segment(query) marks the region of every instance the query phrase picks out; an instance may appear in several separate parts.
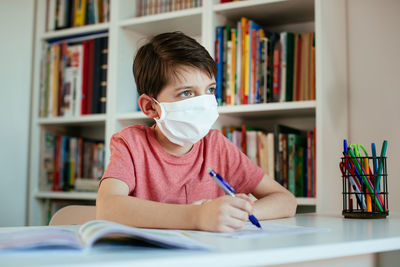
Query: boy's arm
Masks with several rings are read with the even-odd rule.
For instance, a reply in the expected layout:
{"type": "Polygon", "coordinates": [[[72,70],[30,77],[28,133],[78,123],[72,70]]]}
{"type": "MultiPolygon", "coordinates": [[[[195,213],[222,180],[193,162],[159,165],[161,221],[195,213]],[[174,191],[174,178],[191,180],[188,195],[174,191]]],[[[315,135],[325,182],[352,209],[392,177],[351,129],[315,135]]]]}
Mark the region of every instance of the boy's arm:
{"type": "Polygon", "coordinates": [[[267,175],[265,175],[252,193],[258,200],[255,201],[254,208],[254,214],[259,220],[272,219],[286,217],[291,217],[295,215],[297,205],[297,201],[293,194],[267,175]]]}
{"type": "Polygon", "coordinates": [[[243,226],[248,216],[253,210],[252,202],[247,196],[241,195],[237,198],[226,196],[218,198],[200,205],[169,204],[140,199],[135,197],[128,196],[129,190],[128,185],[118,179],[112,178],[108,178],[103,180],[99,189],[96,204],[96,218],[106,220],[114,221],[119,223],[136,227],[153,228],[178,229],[191,229],[211,231],[226,232],[233,231],[243,226]]]}

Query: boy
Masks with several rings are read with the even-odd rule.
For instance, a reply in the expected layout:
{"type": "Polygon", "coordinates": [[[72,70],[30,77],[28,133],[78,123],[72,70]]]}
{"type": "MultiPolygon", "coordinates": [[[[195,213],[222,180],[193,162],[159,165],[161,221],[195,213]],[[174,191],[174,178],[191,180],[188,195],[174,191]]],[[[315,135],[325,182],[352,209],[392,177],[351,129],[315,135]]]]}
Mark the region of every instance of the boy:
{"type": "Polygon", "coordinates": [[[109,220],[136,227],[182,229],[192,229],[208,231],[225,232],[234,231],[242,227],[248,219],[249,214],[254,214],[259,220],[293,216],[297,205],[295,197],[288,191],[268,176],[217,130],[209,130],[218,117],[215,89],[216,66],[214,61],[203,47],[193,39],[179,32],[156,35],[150,42],[139,49],[133,64],[133,71],[139,95],[138,103],[143,113],[157,122],[151,127],[136,125],[130,126],[113,135],[110,143],[111,155],[110,162],[102,178],[97,197],[97,219],[109,220]],[[239,193],[236,198],[226,196],[209,175],[207,171],[208,166],[222,175],[239,193]],[[254,202],[246,195],[251,192],[258,200],[254,202]]]}

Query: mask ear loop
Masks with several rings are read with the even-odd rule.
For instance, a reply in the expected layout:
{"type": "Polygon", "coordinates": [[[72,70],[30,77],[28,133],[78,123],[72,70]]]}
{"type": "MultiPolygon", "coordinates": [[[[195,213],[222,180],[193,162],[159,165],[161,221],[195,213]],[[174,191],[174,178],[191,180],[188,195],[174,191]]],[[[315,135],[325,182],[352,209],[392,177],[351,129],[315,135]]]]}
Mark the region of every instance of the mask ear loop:
{"type": "Polygon", "coordinates": [[[156,99],[152,97],[153,100],[160,106],[161,110],[161,114],[159,119],[153,118],[157,121],[161,121],[163,119],[163,115],[165,115],[165,110],[163,106],[164,105],[160,105],[162,104],[156,100],[156,99]]]}

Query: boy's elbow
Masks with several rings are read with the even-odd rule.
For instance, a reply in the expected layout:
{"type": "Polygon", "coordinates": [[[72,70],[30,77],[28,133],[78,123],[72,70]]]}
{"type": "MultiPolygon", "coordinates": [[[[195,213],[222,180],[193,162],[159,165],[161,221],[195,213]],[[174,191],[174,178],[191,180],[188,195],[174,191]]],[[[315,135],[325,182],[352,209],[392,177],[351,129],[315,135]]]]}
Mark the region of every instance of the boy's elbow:
{"type": "Polygon", "coordinates": [[[295,216],[297,208],[297,200],[295,196],[291,193],[289,193],[288,200],[288,217],[292,217],[295,216]]]}

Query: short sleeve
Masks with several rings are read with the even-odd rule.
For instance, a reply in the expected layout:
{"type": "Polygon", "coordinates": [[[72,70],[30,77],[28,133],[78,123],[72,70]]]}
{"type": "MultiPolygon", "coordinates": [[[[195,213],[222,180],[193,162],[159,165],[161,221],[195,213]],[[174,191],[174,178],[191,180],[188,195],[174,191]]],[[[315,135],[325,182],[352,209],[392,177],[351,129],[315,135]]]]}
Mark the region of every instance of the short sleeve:
{"type": "Polygon", "coordinates": [[[219,141],[222,145],[221,149],[223,153],[225,160],[225,164],[224,169],[226,173],[225,176],[229,183],[231,183],[238,193],[243,193],[247,194],[253,192],[264,176],[265,174],[263,170],[257,165],[248,158],[239,148],[234,145],[231,141],[221,134],[219,134],[219,141]]]}
{"type": "Polygon", "coordinates": [[[115,178],[120,180],[124,182],[128,185],[130,194],[134,190],[136,182],[135,179],[133,158],[130,150],[128,145],[126,141],[122,136],[118,134],[114,134],[110,141],[110,153],[111,151],[110,161],[104,173],[100,183],[105,179],[110,178],[115,178]]]}

